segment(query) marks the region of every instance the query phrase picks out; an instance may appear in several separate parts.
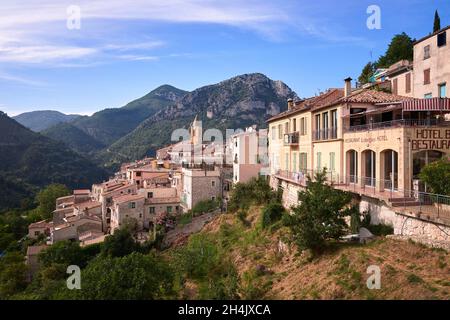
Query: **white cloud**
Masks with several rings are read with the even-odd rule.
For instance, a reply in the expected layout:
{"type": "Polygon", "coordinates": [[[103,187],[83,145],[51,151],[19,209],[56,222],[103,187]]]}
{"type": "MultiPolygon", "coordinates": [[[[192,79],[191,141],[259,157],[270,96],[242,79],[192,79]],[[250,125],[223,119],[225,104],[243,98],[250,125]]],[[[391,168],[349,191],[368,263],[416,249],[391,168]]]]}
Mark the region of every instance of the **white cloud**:
{"type": "MultiPolygon", "coordinates": [[[[35,63],[48,63],[57,62],[62,60],[67,61],[100,55],[106,51],[110,55],[116,51],[118,56],[122,51],[145,50],[151,50],[165,45],[164,41],[143,39],[133,34],[127,42],[102,44],[105,39],[114,38],[114,34],[118,28],[127,29],[127,24],[113,22],[118,20],[127,21],[160,21],[170,23],[211,23],[246,28],[268,35],[273,35],[279,21],[286,20],[287,16],[274,5],[265,5],[255,0],[238,1],[234,0],[123,0],[79,0],[75,2],[68,0],[2,0],[2,17],[0,21],[0,62],[35,63]],[[68,30],[65,25],[68,18],[67,8],[75,4],[81,8],[81,30],[68,30]],[[98,21],[97,30],[102,36],[89,45],[79,45],[84,41],[83,35],[92,35],[93,30],[83,30],[90,21],[98,21]]],[[[149,59],[149,54],[141,55],[142,59],[149,59]]]]}
{"type": "Polygon", "coordinates": [[[33,86],[45,86],[46,84],[42,82],[29,79],[14,75],[7,73],[0,72],[0,81],[15,82],[21,84],[23,84],[33,86]]]}

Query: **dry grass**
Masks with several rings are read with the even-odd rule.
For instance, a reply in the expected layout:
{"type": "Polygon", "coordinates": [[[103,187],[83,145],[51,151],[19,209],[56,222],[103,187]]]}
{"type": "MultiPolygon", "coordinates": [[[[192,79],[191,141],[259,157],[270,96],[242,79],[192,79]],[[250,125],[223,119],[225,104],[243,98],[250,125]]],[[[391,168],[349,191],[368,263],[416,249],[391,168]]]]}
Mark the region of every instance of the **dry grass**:
{"type": "Polygon", "coordinates": [[[278,249],[279,239],[287,239],[288,229],[282,228],[273,233],[261,230],[257,227],[261,208],[255,207],[250,209],[246,218],[247,226],[233,214],[220,215],[206,225],[201,232],[209,233],[217,236],[218,241],[225,242],[230,259],[234,262],[241,277],[251,278],[255,286],[259,288],[260,298],[273,299],[450,299],[450,254],[443,250],[433,249],[411,242],[380,238],[366,245],[352,244],[335,244],[319,257],[313,259],[304,252],[300,254],[294,244],[287,245],[288,250],[280,253],[278,249]],[[370,275],[366,272],[369,265],[378,265],[381,271],[381,289],[368,290],[366,283],[367,279],[370,275]],[[256,266],[265,266],[268,271],[261,274],[255,272],[256,266]]]}

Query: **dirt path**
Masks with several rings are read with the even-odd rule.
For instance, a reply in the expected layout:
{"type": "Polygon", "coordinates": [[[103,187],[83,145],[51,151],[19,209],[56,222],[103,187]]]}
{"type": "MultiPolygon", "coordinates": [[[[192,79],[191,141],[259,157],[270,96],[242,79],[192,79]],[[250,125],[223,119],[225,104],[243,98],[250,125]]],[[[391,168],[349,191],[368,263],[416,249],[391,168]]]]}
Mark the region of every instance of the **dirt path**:
{"type": "Polygon", "coordinates": [[[189,235],[199,232],[203,227],[217,215],[220,214],[220,211],[216,211],[207,213],[200,216],[194,217],[191,222],[187,224],[182,226],[178,226],[174,229],[168,232],[163,240],[164,246],[168,247],[181,241],[183,241],[188,238],[189,235]]]}

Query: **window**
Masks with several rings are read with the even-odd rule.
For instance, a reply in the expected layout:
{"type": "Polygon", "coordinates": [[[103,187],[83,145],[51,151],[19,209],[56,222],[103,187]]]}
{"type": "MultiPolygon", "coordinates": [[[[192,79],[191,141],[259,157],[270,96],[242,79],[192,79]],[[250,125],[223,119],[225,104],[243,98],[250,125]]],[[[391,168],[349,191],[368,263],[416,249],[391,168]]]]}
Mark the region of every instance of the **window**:
{"type": "Polygon", "coordinates": [[[431,99],[432,97],[432,93],[428,93],[424,95],[424,98],[427,99],[431,99]]]}
{"type": "Polygon", "coordinates": [[[294,118],[292,124],[293,122],[293,132],[296,132],[297,130],[296,125],[297,127],[296,118],[294,118]]]}
{"type": "Polygon", "coordinates": [[[330,155],[330,159],[329,166],[330,171],[335,171],[335,154],[334,152],[330,152],[329,157],[330,155]]]}
{"type": "Polygon", "coordinates": [[[289,122],[286,122],[285,125],[284,132],[285,134],[289,133],[289,122]]]}
{"type": "Polygon", "coordinates": [[[271,131],[272,129],[271,135],[272,133],[272,140],[275,140],[276,138],[276,127],[274,126],[272,126],[271,131]]]}
{"type": "Polygon", "coordinates": [[[283,134],[282,133],[282,126],[280,123],[278,126],[278,139],[282,139],[283,134]]]}
{"type": "Polygon", "coordinates": [[[328,129],[329,125],[328,118],[328,112],[324,112],[322,117],[323,119],[323,137],[324,139],[328,139],[328,129]]]}
{"type": "Polygon", "coordinates": [[[317,152],[317,170],[321,170],[322,169],[321,156],[321,152],[317,152]]]}
{"type": "Polygon", "coordinates": [[[316,124],[316,137],[314,138],[319,139],[320,139],[320,126],[321,128],[320,121],[320,114],[319,114],[315,116],[316,124]]]}
{"type": "Polygon", "coordinates": [[[297,153],[294,152],[293,155],[293,165],[292,163],[293,167],[293,172],[296,172],[297,170],[297,153]]]}
{"type": "Polygon", "coordinates": [[[305,135],[305,119],[303,116],[300,120],[300,133],[301,135],[305,135]]]}
{"type": "Polygon", "coordinates": [[[172,213],[172,211],[173,207],[171,206],[167,206],[167,213],[172,213]]]}
{"type": "Polygon", "coordinates": [[[148,198],[153,198],[153,192],[148,192],[147,197],[148,198]]]}
{"type": "Polygon", "coordinates": [[[215,199],[215,196],[212,196],[211,199],[213,201],[215,201],[216,197],[215,199]]]}
{"type": "Polygon", "coordinates": [[[214,187],[215,187],[216,183],[215,185],[215,181],[211,181],[211,186],[214,187]]]}
{"type": "Polygon", "coordinates": [[[136,203],[135,202],[131,202],[131,204],[130,204],[132,209],[136,208],[136,203]]]}
{"type": "Polygon", "coordinates": [[[410,93],[411,91],[411,73],[407,73],[405,76],[405,91],[406,93],[410,93]]]}
{"type": "Polygon", "coordinates": [[[442,83],[444,84],[439,84],[438,88],[439,90],[439,97],[441,98],[445,98],[446,96],[446,83],[442,83]]]}
{"type": "Polygon", "coordinates": [[[392,84],[392,93],[394,94],[398,94],[398,79],[396,78],[397,79],[393,79],[392,84]]]}
{"type": "Polygon", "coordinates": [[[155,207],[149,207],[149,212],[150,214],[154,214],[155,212],[155,207]]]}
{"type": "Polygon", "coordinates": [[[301,170],[306,170],[307,168],[307,153],[300,153],[299,160],[300,161],[299,168],[301,170]]]}
{"type": "Polygon", "coordinates": [[[140,213],[139,216],[139,218],[142,218],[142,213],[140,213]]]}
{"type": "Polygon", "coordinates": [[[441,32],[443,33],[438,34],[437,39],[437,43],[438,47],[441,47],[446,45],[446,32],[441,32]]]}
{"type": "Polygon", "coordinates": [[[287,153],[285,153],[285,170],[289,170],[289,154],[287,153]]]}
{"type": "Polygon", "coordinates": [[[136,176],[139,177],[142,175],[141,172],[136,172],[136,176]]]}
{"type": "Polygon", "coordinates": [[[35,231],[34,234],[35,236],[39,236],[40,232],[39,231],[35,231]]]}
{"type": "Polygon", "coordinates": [[[430,84],[430,69],[425,69],[424,72],[424,85],[430,84]]]}
{"type": "Polygon", "coordinates": [[[424,47],[424,60],[430,58],[430,45],[428,45],[424,47]]]}

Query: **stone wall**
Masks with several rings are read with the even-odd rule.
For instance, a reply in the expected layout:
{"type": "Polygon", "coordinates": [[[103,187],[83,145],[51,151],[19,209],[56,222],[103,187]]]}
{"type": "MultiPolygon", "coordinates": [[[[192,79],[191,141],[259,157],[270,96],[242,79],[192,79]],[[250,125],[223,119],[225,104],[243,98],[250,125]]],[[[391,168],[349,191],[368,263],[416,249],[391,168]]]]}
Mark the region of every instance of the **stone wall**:
{"type": "Polygon", "coordinates": [[[450,251],[450,227],[437,222],[422,219],[402,213],[396,212],[381,201],[373,199],[363,198],[360,203],[360,212],[370,212],[372,224],[380,224],[380,223],[393,226],[394,232],[394,236],[398,238],[404,238],[419,242],[429,246],[443,248],[450,251]]]}

